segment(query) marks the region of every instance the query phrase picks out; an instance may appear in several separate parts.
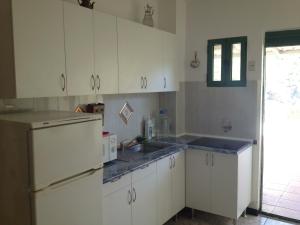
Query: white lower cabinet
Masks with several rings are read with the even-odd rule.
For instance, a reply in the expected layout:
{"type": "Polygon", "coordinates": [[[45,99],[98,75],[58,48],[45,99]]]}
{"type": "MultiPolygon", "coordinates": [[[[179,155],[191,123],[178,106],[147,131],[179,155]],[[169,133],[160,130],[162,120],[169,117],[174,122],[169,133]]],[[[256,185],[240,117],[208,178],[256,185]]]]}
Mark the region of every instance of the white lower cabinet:
{"type": "Polygon", "coordinates": [[[159,225],[163,224],[180,211],[185,207],[185,151],[180,152],[160,160],[157,163],[157,174],[158,196],[157,206],[158,212],[158,223],[159,225]]]}
{"type": "Polygon", "coordinates": [[[131,174],[128,174],[118,179],[110,182],[103,185],[103,225],[131,225],[131,214],[132,208],[131,204],[132,200],[131,192],[132,194],[131,179],[131,174]]]}
{"type": "Polygon", "coordinates": [[[140,168],[135,171],[120,178],[114,181],[104,184],[103,191],[103,225],[161,225],[168,221],[173,216],[185,207],[185,152],[183,151],[162,159],[154,163],[140,168]]]}
{"type": "Polygon", "coordinates": [[[104,184],[103,198],[103,225],[152,225],[157,224],[157,215],[156,202],[157,196],[156,173],[156,163],[153,163],[145,167],[137,170],[130,174],[126,175],[115,181],[104,184]]]}
{"type": "Polygon", "coordinates": [[[133,194],[132,192],[133,197],[132,204],[132,225],[155,225],[157,222],[156,199],[157,190],[156,181],[156,166],[157,165],[153,164],[149,166],[154,168],[146,168],[147,172],[142,170],[143,173],[152,172],[134,181],[134,173],[133,176],[132,188],[133,194]]]}
{"type": "Polygon", "coordinates": [[[199,210],[211,212],[210,194],[211,190],[210,191],[211,182],[210,184],[211,173],[211,169],[209,164],[210,156],[210,152],[195,150],[187,150],[186,157],[186,203],[188,207],[199,210]]]}
{"type": "Polygon", "coordinates": [[[158,160],[157,165],[157,183],[159,188],[158,189],[158,199],[157,203],[158,215],[158,224],[163,224],[167,221],[168,221],[171,216],[172,199],[172,195],[171,191],[172,187],[172,179],[171,168],[172,170],[171,156],[158,160]]]}
{"type": "Polygon", "coordinates": [[[185,153],[186,152],[182,151],[180,152],[175,154],[174,157],[174,165],[172,171],[172,217],[176,214],[184,208],[185,208],[185,153]]]}
{"type": "Polygon", "coordinates": [[[208,152],[199,150],[187,150],[186,173],[186,206],[195,209],[208,212],[230,218],[237,219],[248,206],[250,203],[251,194],[252,148],[251,147],[235,155],[212,152],[208,152]]]}

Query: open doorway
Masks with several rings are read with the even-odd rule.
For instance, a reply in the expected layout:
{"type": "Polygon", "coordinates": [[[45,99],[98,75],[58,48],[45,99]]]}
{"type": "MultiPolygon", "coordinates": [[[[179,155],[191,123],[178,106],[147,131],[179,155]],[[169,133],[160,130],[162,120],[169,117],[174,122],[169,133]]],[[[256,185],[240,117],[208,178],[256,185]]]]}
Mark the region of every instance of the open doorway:
{"type": "Polygon", "coordinates": [[[263,212],[300,221],[300,44],[298,45],[285,43],[281,45],[278,41],[277,43],[266,47],[265,72],[264,115],[264,160],[262,197],[262,210],[263,212]]]}

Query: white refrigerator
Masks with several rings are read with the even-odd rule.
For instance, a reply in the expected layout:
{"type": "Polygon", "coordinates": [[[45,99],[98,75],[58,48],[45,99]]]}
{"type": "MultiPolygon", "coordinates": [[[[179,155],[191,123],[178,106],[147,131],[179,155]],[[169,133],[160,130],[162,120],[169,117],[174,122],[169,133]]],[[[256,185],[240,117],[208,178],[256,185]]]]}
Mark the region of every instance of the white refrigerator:
{"type": "Polygon", "coordinates": [[[31,112],[0,115],[0,175],[1,179],[0,190],[0,224],[11,225],[102,225],[102,185],[103,173],[102,150],[102,128],[101,115],[53,111],[51,112],[31,112]]]}

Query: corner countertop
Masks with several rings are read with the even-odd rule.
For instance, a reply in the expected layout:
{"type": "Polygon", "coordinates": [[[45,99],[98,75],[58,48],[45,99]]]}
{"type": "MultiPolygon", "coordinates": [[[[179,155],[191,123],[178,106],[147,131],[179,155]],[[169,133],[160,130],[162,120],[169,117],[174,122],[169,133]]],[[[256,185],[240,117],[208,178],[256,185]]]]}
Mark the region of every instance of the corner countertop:
{"type": "Polygon", "coordinates": [[[171,146],[160,150],[155,152],[144,154],[146,153],[132,152],[128,151],[122,152],[118,152],[118,159],[108,163],[104,165],[103,183],[113,182],[115,180],[148,164],[152,163],[175,153],[188,149],[193,149],[197,150],[217,152],[219,153],[236,155],[249,148],[253,144],[248,141],[238,141],[230,139],[226,139],[212,138],[217,142],[221,140],[225,140],[226,142],[237,143],[241,146],[236,149],[225,148],[217,145],[213,147],[202,146],[197,144],[197,140],[204,137],[199,136],[184,135],[179,137],[171,137],[155,138],[154,142],[166,143],[171,144],[171,146]],[[130,159],[125,161],[124,162],[123,158],[130,159]]]}

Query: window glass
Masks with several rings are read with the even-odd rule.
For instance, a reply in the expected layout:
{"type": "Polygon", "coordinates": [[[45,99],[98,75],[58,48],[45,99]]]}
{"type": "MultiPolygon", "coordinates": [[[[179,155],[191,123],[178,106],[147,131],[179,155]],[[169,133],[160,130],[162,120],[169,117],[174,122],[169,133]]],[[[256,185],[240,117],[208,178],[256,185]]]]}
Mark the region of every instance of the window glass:
{"type": "Polygon", "coordinates": [[[214,45],[213,54],[214,54],[213,69],[213,81],[221,81],[221,77],[222,63],[222,45],[220,44],[216,45],[214,45]]]}
{"type": "Polygon", "coordinates": [[[232,77],[232,81],[240,81],[241,79],[241,43],[235,43],[237,44],[232,44],[232,72],[231,70],[232,77]]]}

